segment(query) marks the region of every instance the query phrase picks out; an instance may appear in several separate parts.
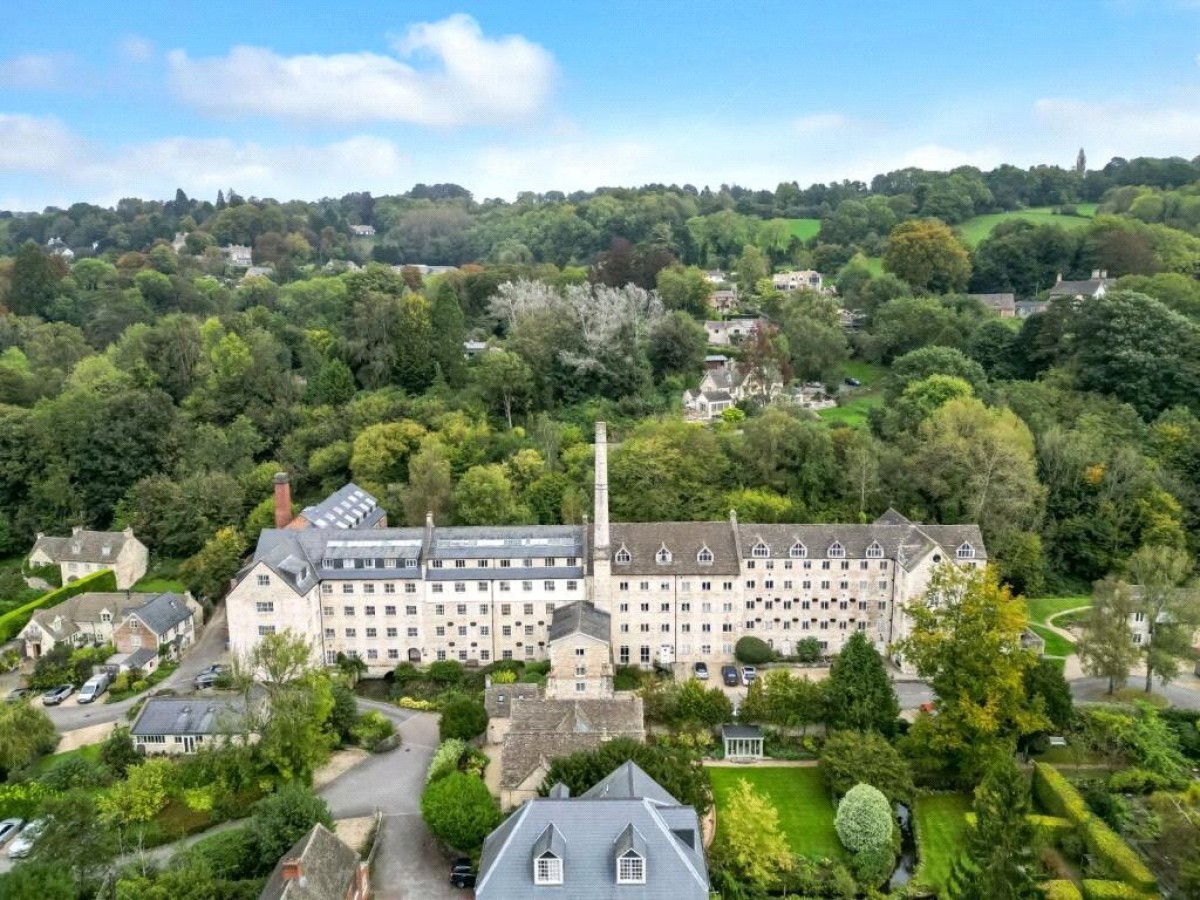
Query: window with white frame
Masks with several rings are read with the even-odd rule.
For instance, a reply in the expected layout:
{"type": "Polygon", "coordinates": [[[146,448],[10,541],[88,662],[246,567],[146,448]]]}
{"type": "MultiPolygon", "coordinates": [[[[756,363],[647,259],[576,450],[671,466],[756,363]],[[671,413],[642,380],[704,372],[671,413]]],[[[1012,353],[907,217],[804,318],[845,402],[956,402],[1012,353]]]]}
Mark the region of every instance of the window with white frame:
{"type": "Polygon", "coordinates": [[[631,555],[625,546],[621,546],[616,553],[614,558],[616,563],[621,564],[628,564],[631,560],[631,555]]]}
{"type": "Polygon", "coordinates": [[[270,586],[270,579],[269,575],[263,574],[259,574],[257,577],[257,586],[270,586]]]}
{"type": "Polygon", "coordinates": [[[703,546],[699,551],[697,555],[697,562],[702,565],[711,565],[714,559],[712,551],[707,546],[703,546]]]}
{"type": "Polygon", "coordinates": [[[873,542],[866,548],[865,555],[869,558],[881,558],[883,555],[883,547],[877,542],[873,542]]]}
{"type": "Polygon", "coordinates": [[[789,550],[789,556],[792,558],[803,558],[807,556],[807,549],[805,545],[798,540],[797,540],[789,550]]]}
{"type": "Polygon", "coordinates": [[[644,884],[646,880],[645,860],[631,849],[617,860],[617,884],[644,884]]]}
{"type": "Polygon", "coordinates": [[[845,549],[838,541],[834,541],[829,547],[826,554],[831,558],[843,558],[845,555],[845,549]]]}
{"type": "Polygon", "coordinates": [[[656,562],[661,565],[666,565],[672,563],[672,552],[663,544],[656,553],[656,562]]]}
{"type": "Polygon", "coordinates": [[[534,867],[534,879],[536,885],[559,885],[563,883],[563,869],[562,860],[550,853],[546,853],[536,859],[534,867]]]}
{"type": "Polygon", "coordinates": [[[956,555],[958,559],[973,559],[975,556],[975,549],[969,542],[965,542],[957,548],[956,555]]]}
{"type": "Polygon", "coordinates": [[[751,552],[753,557],[758,558],[769,558],[770,554],[770,547],[760,540],[754,546],[751,552]]]}

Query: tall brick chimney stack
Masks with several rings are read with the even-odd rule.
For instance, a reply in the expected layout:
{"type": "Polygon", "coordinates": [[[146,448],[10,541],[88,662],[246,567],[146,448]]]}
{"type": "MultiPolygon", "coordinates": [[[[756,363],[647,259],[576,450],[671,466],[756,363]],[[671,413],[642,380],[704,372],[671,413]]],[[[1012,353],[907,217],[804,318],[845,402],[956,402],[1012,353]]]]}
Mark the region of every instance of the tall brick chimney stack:
{"type": "Polygon", "coordinates": [[[279,472],[274,475],[274,514],[276,528],[285,528],[292,520],[292,508],[289,475],[285,472],[279,472]]]}

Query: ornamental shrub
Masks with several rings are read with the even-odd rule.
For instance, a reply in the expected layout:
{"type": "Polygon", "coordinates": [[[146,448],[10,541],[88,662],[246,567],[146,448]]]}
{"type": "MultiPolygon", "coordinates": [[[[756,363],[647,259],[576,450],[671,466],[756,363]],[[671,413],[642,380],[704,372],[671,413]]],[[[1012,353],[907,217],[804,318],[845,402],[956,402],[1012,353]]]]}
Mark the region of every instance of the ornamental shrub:
{"type": "Polygon", "coordinates": [[[1040,805],[1051,814],[1065,818],[1078,825],[1084,821],[1089,815],[1087,806],[1081,795],[1057,769],[1044,763],[1035,763],[1032,784],[1033,794],[1040,805]]]}
{"type": "Polygon", "coordinates": [[[1159,790],[1164,790],[1170,787],[1172,783],[1170,778],[1155,772],[1138,768],[1134,768],[1115,772],[1108,780],[1107,784],[1108,790],[1118,793],[1149,794],[1159,790]]]}
{"type": "Polygon", "coordinates": [[[751,636],[745,636],[738,640],[735,646],[735,656],[738,661],[746,664],[755,665],[765,664],[773,659],[774,654],[770,647],[761,639],[751,636]]]}
{"type": "Polygon", "coordinates": [[[517,672],[511,669],[504,669],[495,672],[491,678],[493,684],[514,684],[517,680],[517,672]]]}
{"type": "Polygon", "coordinates": [[[407,709],[425,711],[432,711],[437,708],[437,704],[433,701],[416,699],[408,697],[402,697],[396,702],[399,707],[407,709]]]}
{"type": "Polygon", "coordinates": [[[460,772],[453,772],[428,784],[421,799],[422,817],[432,833],[445,844],[460,852],[470,854],[481,846],[485,838],[500,821],[502,816],[486,786],[480,779],[460,772]]]}
{"type": "Polygon", "coordinates": [[[1044,900],[1082,900],[1082,896],[1077,886],[1072,881],[1064,880],[1054,880],[1043,883],[1042,887],[1044,891],[1044,900]]]}
{"type": "Polygon", "coordinates": [[[1088,848],[1095,857],[1100,870],[1144,892],[1154,894],[1156,887],[1156,879],[1131,847],[1101,820],[1094,816],[1090,816],[1082,827],[1083,837],[1088,848]]]}
{"type": "Polygon", "coordinates": [[[1134,886],[1118,881],[1091,879],[1083,879],[1082,884],[1082,892],[1085,900],[1152,900],[1161,896],[1155,891],[1147,893],[1134,886]]]}
{"type": "Polygon", "coordinates": [[[428,669],[428,678],[436,683],[448,685],[461,683],[464,677],[464,668],[457,660],[440,660],[431,663],[428,669]]]}
{"type": "Polygon", "coordinates": [[[488,714],[483,704],[461,695],[449,701],[443,708],[439,728],[439,736],[442,741],[452,738],[467,740],[473,739],[485,731],[488,723],[488,714]]]}
{"type": "Polygon", "coordinates": [[[0,819],[15,818],[31,819],[36,817],[43,804],[56,794],[49,787],[39,782],[28,782],[0,784],[0,819]]]}
{"type": "Polygon", "coordinates": [[[369,711],[361,716],[358,721],[351,729],[351,735],[357,745],[373,752],[386,740],[397,734],[394,724],[382,714],[376,711],[369,711]]]}
{"type": "Polygon", "coordinates": [[[795,656],[801,662],[810,663],[819,661],[823,656],[819,640],[814,637],[807,637],[798,641],[795,648],[795,656]]]}
{"type": "Polygon", "coordinates": [[[461,760],[466,751],[466,744],[463,740],[455,738],[441,742],[431,759],[425,780],[427,784],[452,772],[457,771],[461,760]]]}
{"type": "Polygon", "coordinates": [[[843,845],[852,852],[873,850],[883,847],[890,847],[894,825],[891,806],[885,795],[877,789],[867,784],[859,784],[849,790],[838,806],[835,821],[835,828],[843,845]]]}

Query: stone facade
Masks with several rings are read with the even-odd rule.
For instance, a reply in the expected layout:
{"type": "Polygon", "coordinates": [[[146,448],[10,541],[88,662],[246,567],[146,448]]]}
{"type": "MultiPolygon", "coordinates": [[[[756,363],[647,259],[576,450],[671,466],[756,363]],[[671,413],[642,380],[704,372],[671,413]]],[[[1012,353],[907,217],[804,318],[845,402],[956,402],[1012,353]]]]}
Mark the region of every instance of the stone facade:
{"type": "Polygon", "coordinates": [[[30,565],[37,566],[54,564],[60,566],[62,583],[67,584],[84,576],[106,569],[113,569],[118,590],[128,590],[145,575],[148,564],[148,550],[134,535],[131,528],[120,532],[97,532],[75,527],[70,537],[56,537],[39,534],[28,558],[30,565]]]}

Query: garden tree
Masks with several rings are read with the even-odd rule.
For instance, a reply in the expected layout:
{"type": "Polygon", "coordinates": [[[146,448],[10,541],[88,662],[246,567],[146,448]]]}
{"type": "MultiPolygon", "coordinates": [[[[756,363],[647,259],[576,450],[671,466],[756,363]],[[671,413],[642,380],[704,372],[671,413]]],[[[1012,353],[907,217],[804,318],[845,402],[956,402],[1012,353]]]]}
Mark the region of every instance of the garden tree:
{"type": "Polygon", "coordinates": [[[236,882],[218,881],[213,875],[205,862],[185,862],[151,875],[125,875],[116,880],[114,900],[253,900],[258,882],[236,882]]]}
{"type": "Polygon", "coordinates": [[[249,857],[257,861],[257,869],[260,874],[268,873],[288,849],[318,823],[332,830],[333,820],[327,803],[309,787],[298,783],[288,783],[255,804],[248,828],[254,844],[254,853],[249,857]]]}
{"type": "Polygon", "coordinates": [[[439,724],[439,739],[443,741],[454,738],[470,741],[482,734],[487,729],[488,715],[483,703],[461,694],[446,702],[442,709],[439,724]]]}
{"type": "Polygon", "coordinates": [[[115,775],[120,778],[125,776],[129,767],[136,764],[142,757],[136,750],[128,727],[116,726],[101,745],[100,758],[101,762],[115,775]]]}
{"type": "Polygon", "coordinates": [[[426,514],[432,512],[435,522],[448,522],[451,505],[452,481],[450,464],[444,445],[436,435],[428,435],[422,441],[419,450],[410,457],[408,482],[403,491],[403,503],[406,524],[413,526],[424,525],[426,514]]]}
{"type": "Polygon", "coordinates": [[[747,779],[739,779],[721,810],[721,837],[715,850],[722,867],[730,871],[740,884],[763,893],[772,888],[793,866],[792,855],[787,841],[779,826],[779,812],[768,798],[757,791],[747,779]]]}
{"type": "Polygon", "coordinates": [[[833,660],[828,677],[823,685],[826,702],[826,723],[830,729],[850,729],[858,731],[877,731],[886,736],[894,735],[899,717],[899,703],[880,655],[868,640],[864,632],[856,631],[833,660]]]}
{"type": "Polygon", "coordinates": [[[421,799],[422,818],[431,831],[439,840],[459,852],[468,853],[476,851],[490,832],[501,821],[502,816],[483,781],[474,775],[458,772],[451,773],[427,785],[421,799]]]}
{"type": "Polygon", "coordinates": [[[864,783],[874,786],[893,802],[910,803],[915,792],[910,766],[891,743],[878,732],[837,731],[830,734],[822,748],[820,758],[821,773],[833,794],[841,797],[857,784],[864,783]]]}
{"type": "Polygon", "coordinates": [[[989,409],[974,398],[952,400],[935,411],[919,428],[921,441],[910,461],[912,479],[932,505],[938,522],[977,522],[988,539],[1000,536],[1009,531],[1025,529],[1035,523],[1044,503],[1045,489],[1038,483],[1033,437],[1025,423],[1007,409],[989,409]]]}
{"type": "Polygon", "coordinates": [[[456,522],[465,525],[509,525],[527,523],[533,518],[530,510],[520,502],[506,468],[499,464],[472,466],[459,480],[453,491],[452,505],[456,522]]]}
{"type": "Polygon", "coordinates": [[[356,683],[359,675],[365,672],[367,665],[356,657],[349,657],[339,652],[337,662],[338,671],[346,678],[349,683],[333,682],[330,687],[332,704],[324,724],[326,728],[334,737],[338,745],[345,745],[353,742],[352,733],[359,720],[355,693],[350,685],[356,683]]]}
{"type": "Polygon", "coordinates": [[[202,549],[183,563],[180,569],[180,577],[195,596],[216,601],[226,593],[241,564],[242,556],[246,549],[246,541],[242,534],[234,528],[228,526],[220,529],[206,541],[202,549]]]}
{"type": "Polygon", "coordinates": [[[628,738],[614,738],[589,751],[581,751],[553,760],[539,791],[544,797],[556,783],[563,782],[570,790],[571,796],[580,796],[627,761],[632,761],[683,805],[693,806],[702,818],[711,807],[711,786],[708,774],[700,759],[690,751],[681,748],[647,744],[628,738]]]}
{"type": "Polygon", "coordinates": [[[1094,584],[1091,608],[1077,646],[1077,652],[1084,670],[1088,675],[1107,679],[1109,695],[1126,683],[1132,667],[1142,653],[1134,642],[1130,623],[1139,606],[1133,587],[1123,580],[1111,575],[1094,584]]]}
{"type": "Polygon", "coordinates": [[[12,267],[6,304],[13,313],[19,315],[42,315],[54,300],[60,280],[64,274],[62,263],[51,257],[32,241],[26,241],[17,251],[12,267]]]}
{"type": "Polygon", "coordinates": [[[610,455],[610,492],[612,507],[611,515],[614,521],[703,521],[725,514],[718,503],[729,478],[728,462],[713,433],[678,421],[646,422],[636,429],[610,455]]]}
{"type": "Polygon", "coordinates": [[[665,307],[669,310],[680,311],[696,318],[703,318],[709,313],[709,299],[714,286],[709,283],[702,270],[695,266],[683,267],[679,265],[672,265],[658,271],[656,281],[657,291],[665,307]]]}
{"type": "Polygon", "coordinates": [[[70,872],[58,863],[48,862],[29,862],[13,868],[0,877],[0,895],[9,900],[78,900],[80,893],[80,886],[75,883],[70,872]]]}
{"type": "Polygon", "coordinates": [[[859,338],[862,353],[869,361],[886,363],[911,351],[929,345],[964,348],[975,325],[976,312],[960,311],[944,298],[930,297],[901,297],[884,304],[873,316],[870,331],[859,338]]]}
{"type": "Polygon", "coordinates": [[[96,793],[89,789],[79,789],[48,799],[44,811],[48,824],[31,851],[33,861],[52,865],[71,874],[77,886],[83,886],[106,869],[117,856],[119,849],[119,834],[101,817],[96,793]]]}
{"type": "Polygon", "coordinates": [[[738,290],[745,295],[755,295],[758,291],[759,282],[768,277],[770,270],[769,264],[761,250],[750,243],[743,247],[741,254],[736,263],[736,275],[738,290]]]}
{"type": "Polygon", "coordinates": [[[890,233],[883,261],[884,270],[896,275],[917,289],[940,293],[962,291],[966,288],[971,272],[970,256],[966,248],[949,227],[934,218],[904,222],[896,226],[890,233]]]}
{"type": "Polygon", "coordinates": [[[781,330],[786,337],[793,371],[796,377],[808,381],[832,380],[838,368],[849,356],[849,349],[837,302],[807,290],[793,292],[783,301],[780,316],[781,330]]]}
{"type": "Polygon", "coordinates": [[[790,499],[769,488],[745,488],[727,492],[723,499],[723,505],[736,512],[741,520],[759,523],[781,523],[795,521],[796,517],[793,504],[790,499]]]}
{"type": "Polygon", "coordinates": [[[840,429],[834,436],[834,449],[842,468],[845,484],[854,502],[852,508],[858,520],[865,522],[870,500],[878,495],[881,486],[880,471],[880,445],[866,429],[840,429]]]}
{"type": "Polygon", "coordinates": [[[348,365],[340,359],[333,359],[324,363],[309,383],[306,396],[311,403],[318,405],[324,404],[334,406],[344,405],[353,397],[357,389],[353,373],[348,365]]]}
{"type": "Polygon", "coordinates": [[[895,825],[890,804],[886,796],[876,788],[868,784],[860,783],[851,788],[839,801],[835,818],[835,829],[843,846],[852,853],[871,851],[890,846],[895,825]]]}
{"type": "Polygon", "coordinates": [[[367,291],[354,298],[345,328],[345,351],[360,384],[369,390],[383,387],[391,382],[399,357],[398,337],[401,326],[400,306],[395,296],[377,291],[367,291]]]}
{"type": "Polygon", "coordinates": [[[1175,405],[1195,409],[1200,392],[1200,372],[1195,363],[1200,356],[1200,326],[1148,296],[1131,292],[1115,291],[1070,310],[1074,334],[1067,346],[1072,348],[1080,388],[1108,394],[1132,405],[1147,419],[1175,405]]]}
{"type": "Polygon", "coordinates": [[[441,281],[435,289],[429,311],[430,331],[433,361],[450,387],[459,388],[464,383],[466,370],[463,344],[465,337],[464,315],[454,285],[448,281],[441,281]]]}
{"type": "Polygon", "coordinates": [[[886,396],[892,400],[904,394],[907,388],[934,375],[949,376],[966,381],[974,395],[982,395],[986,389],[987,379],[982,366],[957,348],[945,346],[926,346],[909,352],[894,360],[885,383],[886,396]]]}
{"type": "Polygon", "coordinates": [[[526,409],[533,393],[534,382],[532,369],[519,354],[503,350],[492,350],[484,353],[471,370],[471,377],[482,400],[494,411],[502,412],[509,428],[513,428],[513,412],[526,409]]]}
{"type": "Polygon", "coordinates": [[[977,292],[1014,292],[1020,297],[1034,296],[1054,285],[1058,274],[1069,271],[1073,266],[1080,240],[1058,225],[1038,225],[1017,219],[1000,223],[976,248],[973,255],[970,289],[977,292]]]}
{"type": "Polygon", "coordinates": [[[828,428],[796,411],[773,406],[745,422],[742,428],[742,440],[732,451],[749,470],[752,485],[766,487],[804,499],[808,507],[819,507],[825,493],[837,483],[838,473],[833,441],[828,428]]]}
{"type": "Polygon", "coordinates": [[[1107,708],[1089,708],[1083,716],[1083,740],[1092,748],[1103,752],[1111,761],[1112,768],[1130,763],[1171,783],[1186,782],[1189,763],[1180,751],[1177,737],[1155,708],[1145,703],[1139,703],[1133,714],[1107,708]]]}
{"type": "Polygon", "coordinates": [[[687,725],[715,728],[724,723],[731,721],[733,713],[732,703],[722,689],[718,687],[707,689],[694,678],[685,681],[680,685],[675,697],[675,718],[677,722],[687,725]]]}
{"type": "Polygon", "coordinates": [[[994,319],[982,322],[972,335],[966,347],[966,355],[979,364],[989,377],[1000,380],[1014,378],[1016,374],[1013,364],[1014,351],[1013,346],[1016,334],[1015,326],[1008,324],[1010,320],[994,319]]]}
{"type": "Polygon", "coordinates": [[[380,494],[388,484],[403,481],[408,471],[409,458],[419,446],[426,433],[424,427],[411,419],[396,422],[383,422],[370,425],[362,430],[354,440],[350,466],[355,481],[366,486],[375,486],[380,494]]]}
{"type": "Polygon", "coordinates": [[[904,389],[902,394],[886,405],[879,418],[878,431],[882,436],[895,440],[904,434],[915,435],[921,426],[932,414],[952,400],[970,398],[974,395],[968,381],[949,375],[935,374],[918,381],[909,383],[904,389]]]}
{"type": "Polygon", "coordinates": [[[976,788],[973,808],[976,823],[967,832],[967,848],[953,868],[944,895],[951,900],[1031,900],[1044,896],[1036,881],[1037,861],[1034,848],[1036,842],[1032,824],[1027,817],[1029,810],[1029,788],[1025,777],[1011,758],[999,758],[989,768],[981,784],[976,788]]]}
{"type": "Polygon", "coordinates": [[[1033,666],[1025,671],[1025,691],[1031,706],[1039,702],[1043,711],[1051,726],[1060,733],[1071,728],[1075,720],[1074,706],[1070,688],[1064,676],[1062,667],[1056,660],[1039,658],[1033,666]]]}
{"type": "Polygon", "coordinates": [[[922,754],[919,764],[931,764],[956,780],[966,782],[981,776],[994,757],[1011,752],[1015,740],[1046,728],[1047,717],[1027,705],[1024,688],[1025,673],[1035,662],[1032,652],[1022,649],[1020,639],[1027,621],[1024,602],[998,583],[995,571],[946,564],[934,569],[925,597],[907,606],[912,625],[909,635],[897,647],[922,677],[929,680],[935,695],[935,714],[920,714],[908,734],[908,746],[922,754]]]}
{"type": "Polygon", "coordinates": [[[704,328],[685,312],[675,311],[663,317],[652,329],[649,337],[648,356],[655,379],[659,381],[671,375],[694,376],[703,370],[707,346],[707,336],[704,328]]]}
{"type": "Polygon", "coordinates": [[[42,709],[36,708],[27,702],[4,703],[0,710],[0,770],[10,772],[30,763],[40,754],[52,749],[59,737],[53,723],[42,709]]]}
{"type": "Polygon", "coordinates": [[[96,806],[103,820],[116,829],[122,842],[132,836],[136,850],[141,853],[147,828],[166,804],[175,773],[173,762],[163,759],[151,759],[129,769],[125,780],[117,782],[97,797],[96,806]]]}
{"type": "Polygon", "coordinates": [[[1193,636],[1200,623],[1200,597],[1193,578],[1192,561],[1186,552],[1173,547],[1146,545],[1134,552],[1126,567],[1131,580],[1136,586],[1134,591],[1135,613],[1141,613],[1146,629],[1146,639],[1139,647],[1146,667],[1145,692],[1150,693],[1155,675],[1163,685],[1176,678],[1180,670],[1180,660],[1191,658],[1193,636]]]}

